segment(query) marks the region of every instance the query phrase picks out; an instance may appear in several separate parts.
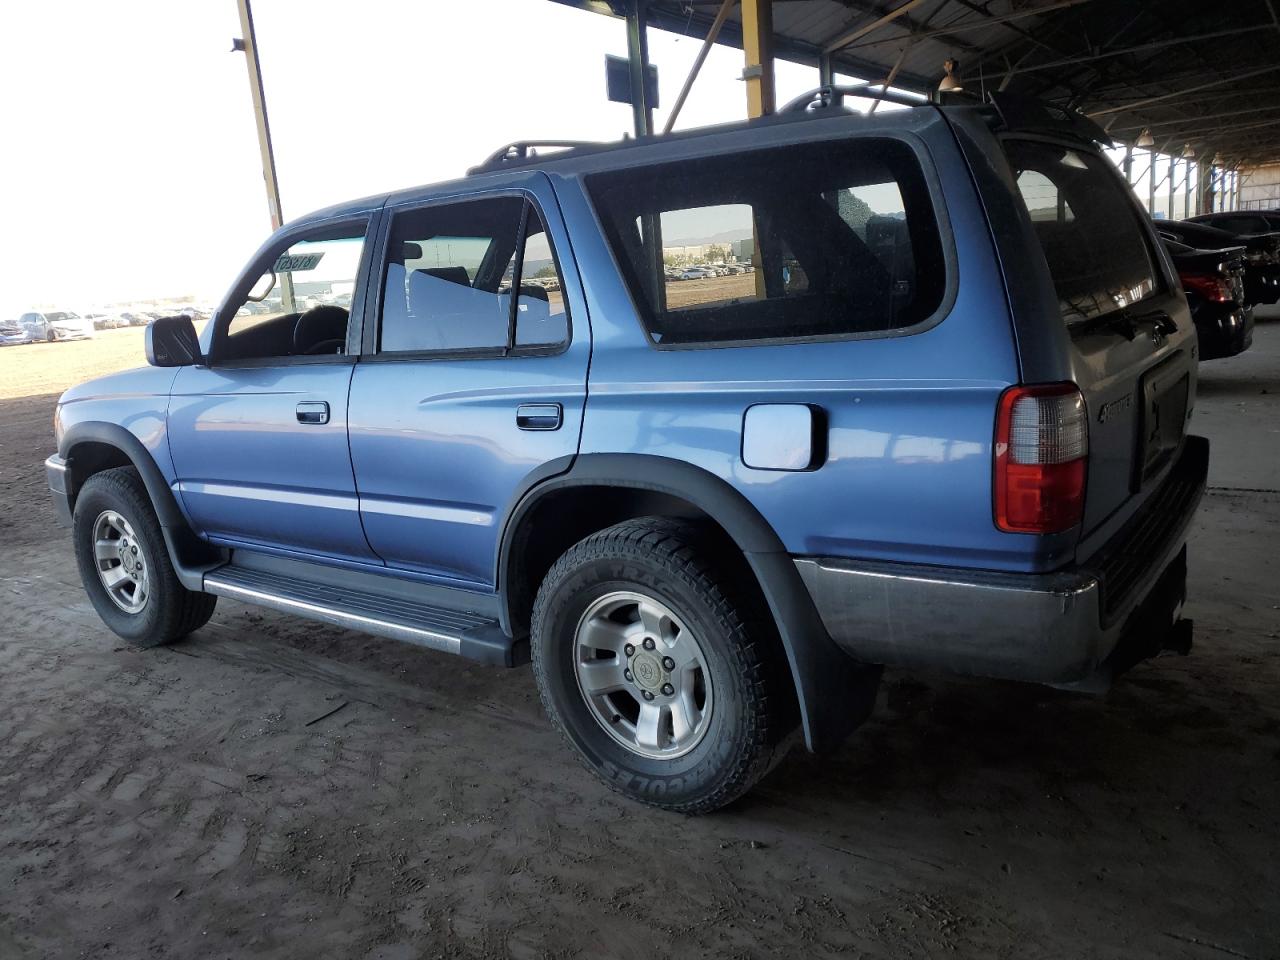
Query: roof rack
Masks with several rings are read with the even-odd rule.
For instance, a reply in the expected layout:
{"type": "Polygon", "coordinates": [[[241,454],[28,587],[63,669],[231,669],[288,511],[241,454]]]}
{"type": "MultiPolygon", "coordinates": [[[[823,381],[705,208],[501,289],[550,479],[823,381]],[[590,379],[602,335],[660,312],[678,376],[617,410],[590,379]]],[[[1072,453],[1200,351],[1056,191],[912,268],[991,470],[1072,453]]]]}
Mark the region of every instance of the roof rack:
{"type": "Polygon", "coordinates": [[[527,140],[508,143],[493,153],[480,164],[467,171],[472,174],[498,169],[509,163],[527,161],[536,155],[536,150],[542,148],[562,148],[569,149],[607,146],[608,144],[598,141],[550,140],[527,140]]]}
{"type": "Polygon", "coordinates": [[[850,85],[838,85],[830,84],[819,87],[799,96],[782,107],[779,113],[791,113],[825,109],[835,105],[840,105],[846,97],[859,97],[882,100],[908,106],[922,106],[930,104],[927,99],[891,89],[881,82],[869,82],[850,85]]]}

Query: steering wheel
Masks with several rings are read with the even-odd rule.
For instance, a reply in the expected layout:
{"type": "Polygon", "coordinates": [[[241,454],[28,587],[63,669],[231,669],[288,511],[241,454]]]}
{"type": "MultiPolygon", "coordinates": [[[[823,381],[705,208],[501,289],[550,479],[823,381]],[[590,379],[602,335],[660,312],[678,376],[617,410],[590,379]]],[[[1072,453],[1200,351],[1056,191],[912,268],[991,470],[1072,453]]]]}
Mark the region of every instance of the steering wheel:
{"type": "Polygon", "coordinates": [[[303,355],[316,355],[332,353],[336,354],[343,352],[346,343],[345,338],[332,338],[317,342],[306,349],[303,355]]]}

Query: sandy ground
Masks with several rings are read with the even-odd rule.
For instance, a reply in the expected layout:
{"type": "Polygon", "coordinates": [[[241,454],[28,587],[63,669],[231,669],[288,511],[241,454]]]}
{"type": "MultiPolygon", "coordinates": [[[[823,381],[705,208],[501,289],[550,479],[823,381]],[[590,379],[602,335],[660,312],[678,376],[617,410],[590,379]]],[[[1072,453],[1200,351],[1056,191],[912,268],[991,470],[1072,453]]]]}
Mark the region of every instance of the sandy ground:
{"type": "Polygon", "coordinates": [[[64,531],[53,528],[41,477],[55,393],[66,384],[140,354],[140,331],[109,332],[93,343],[41,345],[0,350],[0,536],[0,953],[0,957],[363,958],[479,957],[984,958],[1280,958],[1280,492],[1280,323],[1263,324],[1250,354],[1204,365],[1196,428],[1214,439],[1213,485],[1192,535],[1189,615],[1197,621],[1196,651],[1139,666],[1104,699],[1011,684],[889,672],[874,717],[834,756],[818,760],[797,751],[747,799],[715,816],[689,820],[624,802],[582,772],[541,717],[527,668],[506,672],[224,601],[208,628],[172,648],[140,653],[124,646],[98,622],[79,585],[64,531]]]}

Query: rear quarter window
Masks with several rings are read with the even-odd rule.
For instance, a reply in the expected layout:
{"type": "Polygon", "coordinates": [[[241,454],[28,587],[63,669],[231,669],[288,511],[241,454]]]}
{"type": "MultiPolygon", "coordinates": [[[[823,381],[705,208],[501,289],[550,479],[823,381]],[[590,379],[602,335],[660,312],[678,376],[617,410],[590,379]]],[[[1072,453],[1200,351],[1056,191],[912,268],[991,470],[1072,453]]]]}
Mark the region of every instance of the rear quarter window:
{"type": "Polygon", "coordinates": [[[1071,324],[1130,306],[1153,294],[1158,286],[1155,264],[1145,230],[1128,189],[1105,159],[1092,153],[1040,141],[1007,140],[1004,145],[1018,189],[1052,277],[1064,321],[1071,324]]]}
{"type": "Polygon", "coordinates": [[[594,175],[586,183],[651,340],[662,346],[726,345],[758,342],[904,333],[932,318],[942,302],[947,276],[937,219],[919,162],[905,143],[881,138],[863,138],[718,156],[594,175]]]}

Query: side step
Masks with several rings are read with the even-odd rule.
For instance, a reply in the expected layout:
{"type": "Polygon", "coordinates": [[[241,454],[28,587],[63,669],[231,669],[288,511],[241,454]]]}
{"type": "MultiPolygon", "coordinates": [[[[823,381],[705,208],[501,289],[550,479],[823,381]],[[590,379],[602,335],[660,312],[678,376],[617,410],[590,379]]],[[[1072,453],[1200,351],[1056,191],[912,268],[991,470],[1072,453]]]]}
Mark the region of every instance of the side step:
{"type": "Polygon", "coordinates": [[[503,632],[497,621],[479,613],[456,610],[389,593],[351,588],[231,563],[204,574],[203,591],[290,613],[302,617],[463,656],[490,665],[515,666],[528,661],[527,641],[515,642],[503,632]]]}

